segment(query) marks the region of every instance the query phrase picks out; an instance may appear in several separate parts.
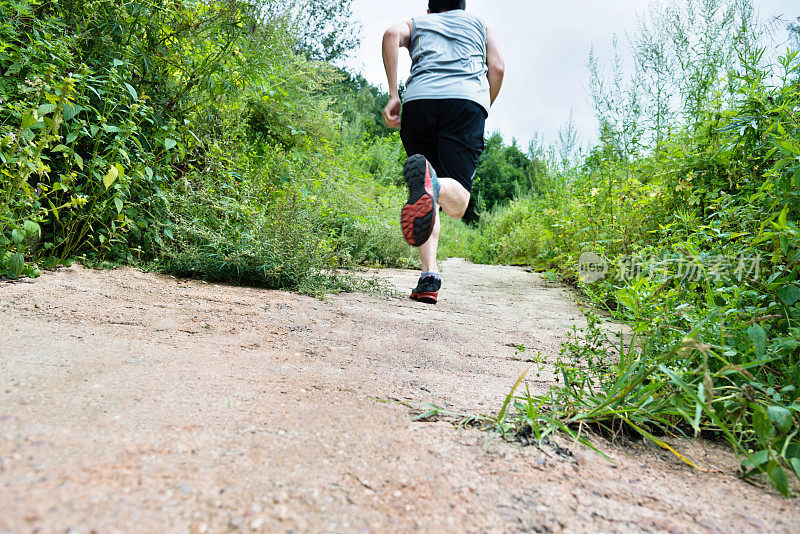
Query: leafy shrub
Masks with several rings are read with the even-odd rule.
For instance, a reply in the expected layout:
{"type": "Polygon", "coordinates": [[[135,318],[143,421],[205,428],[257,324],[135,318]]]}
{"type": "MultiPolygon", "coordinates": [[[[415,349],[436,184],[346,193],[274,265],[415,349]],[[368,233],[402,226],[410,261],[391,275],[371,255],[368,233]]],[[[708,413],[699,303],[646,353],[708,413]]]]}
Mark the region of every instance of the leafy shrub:
{"type": "MultiPolygon", "coordinates": [[[[200,140],[179,118],[209,96],[223,90],[220,61],[239,33],[235,9],[198,3],[195,10],[173,3],[96,0],[84,3],[26,2],[0,4],[4,22],[0,39],[0,69],[5,73],[0,118],[5,139],[15,124],[23,126],[15,138],[33,142],[33,135],[41,129],[33,155],[36,172],[21,176],[7,190],[8,201],[1,219],[31,220],[41,226],[41,238],[21,253],[33,260],[46,256],[68,257],[81,253],[118,256],[129,243],[126,234],[133,229],[147,229],[160,216],[144,217],[134,204],[160,196],[160,188],[191,163],[200,140]],[[209,45],[199,53],[195,49],[203,43],[209,45]]],[[[5,142],[4,157],[8,165],[25,147],[5,142]]],[[[0,231],[5,237],[15,229],[3,226],[0,231]]]]}

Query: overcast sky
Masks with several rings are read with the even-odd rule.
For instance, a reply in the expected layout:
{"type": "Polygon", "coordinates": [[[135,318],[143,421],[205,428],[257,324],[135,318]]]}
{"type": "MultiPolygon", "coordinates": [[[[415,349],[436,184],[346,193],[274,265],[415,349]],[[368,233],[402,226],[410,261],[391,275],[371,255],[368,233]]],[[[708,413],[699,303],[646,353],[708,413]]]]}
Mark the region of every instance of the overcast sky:
{"type": "MultiPolygon", "coordinates": [[[[586,66],[589,49],[593,46],[601,59],[606,60],[612,55],[611,38],[616,33],[623,41],[625,30],[635,30],[636,15],[646,9],[650,0],[467,0],[467,9],[484,19],[498,34],[506,60],[506,76],[503,92],[493,108],[486,129],[502,131],[506,138],[516,137],[525,149],[534,132],[538,131],[549,141],[555,141],[559,127],[566,122],[572,109],[584,144],[592,140],[596,130],[593,112],[586,98],[588,75],[586,66]]],[[[391,25],[426,12],[428,0],[354,0],[354,10],[364,27],[361,49],[346,64],[352,70],[361,71],[370,82],[386,87],[380,49],[383,32],[391,25]]],[[[754,0],[764,19],[780,14],[789,19],[800,17],[800,3],[796,0],[754,0]]],[[[400,79],[407,78],[410,67],[408,55],[401,52],[400,79]]]]}

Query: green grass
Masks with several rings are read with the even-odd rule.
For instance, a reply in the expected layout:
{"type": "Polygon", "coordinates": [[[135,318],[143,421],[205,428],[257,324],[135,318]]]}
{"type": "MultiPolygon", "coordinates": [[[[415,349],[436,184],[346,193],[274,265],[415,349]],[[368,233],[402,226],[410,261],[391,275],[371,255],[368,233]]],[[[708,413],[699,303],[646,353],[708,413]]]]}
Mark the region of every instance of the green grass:
{"type": "Polygon", "coordinates": [[[440,239],[438,253],[438,259],[443,260],[451,258],[472,258],[475,243],[479,236],[479,231],[474,227],[468,225],[462,221],[453,219],[442,213],[441,216],[441,224],[440,239]]]}

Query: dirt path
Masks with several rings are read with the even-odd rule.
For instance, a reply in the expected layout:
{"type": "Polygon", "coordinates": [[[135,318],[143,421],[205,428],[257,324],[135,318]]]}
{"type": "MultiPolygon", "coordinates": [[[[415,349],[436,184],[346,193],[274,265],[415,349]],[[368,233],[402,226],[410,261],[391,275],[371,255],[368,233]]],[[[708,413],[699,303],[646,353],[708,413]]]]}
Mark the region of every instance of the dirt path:
{"type": "MultiPolygon", "coordinates": [[[[617,531],[718,532],[791,532],[800,524],[800,506],[768,491],[749,486],[735,477],[735,461],[726,452],[708,444],[681,445],[719,473],[695,472],[659,449],[639,443],[610,446],[613,465],[596,455],[561,441],[575,456],[495,441],[477,430],[458,429],[445,422],[416,424],[405,406],[380,402],[375,398],[426,401],[460,410],[495,413],[512,383],[528,366],[511,346],[520,344],[553,357],[569,326],[581,318],[569,291],[516,268],[476,266],[458,260],[444,264],[445,290],[437,307],[365,294],[340,295],[321,301],[288,293],[189,282],[132,270],[90,271],[75,267],[46,274],[34,283],[0,284],[0,532],[224,532],[228,531],[401,532],[617,531]]],[[[403,292],[415,283],[415,272],[383,271],[403,292]]],[[[530,380],[531,388],[546,388],[547,383],[530,380]]]]}

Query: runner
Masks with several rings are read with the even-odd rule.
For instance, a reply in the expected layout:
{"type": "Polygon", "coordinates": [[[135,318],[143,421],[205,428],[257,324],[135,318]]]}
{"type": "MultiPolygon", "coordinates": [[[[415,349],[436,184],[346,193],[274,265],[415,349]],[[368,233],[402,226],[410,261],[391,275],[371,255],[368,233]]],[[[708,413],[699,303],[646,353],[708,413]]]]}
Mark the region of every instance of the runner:
{"type": "Polygon", "coordinates": [[[435,304],[442,284],[437,262],[440,223],[439,206],[450,217],[460,219],[467,209],[475,171],[484,146],[485,120],[502,86],[505,65],[495,35],[480,19],[466,12],[466,0],[430,0],[428,14],[392,27],[385,32],[383,40],[383,58],[391,97],[382,114],[388,128],[401,128],[401,136],[408,158],[404,166],[404,174],[410,194],[401,214],[401,224],[405,238],[410,244],[419,248],[422,270],[418,285],[411,294],[412,299],[435,304]],[[397,68],[399,47],[408,48],[412,59],[411,74],[407,82],[402,104],[399,96],[397,68]]]}

